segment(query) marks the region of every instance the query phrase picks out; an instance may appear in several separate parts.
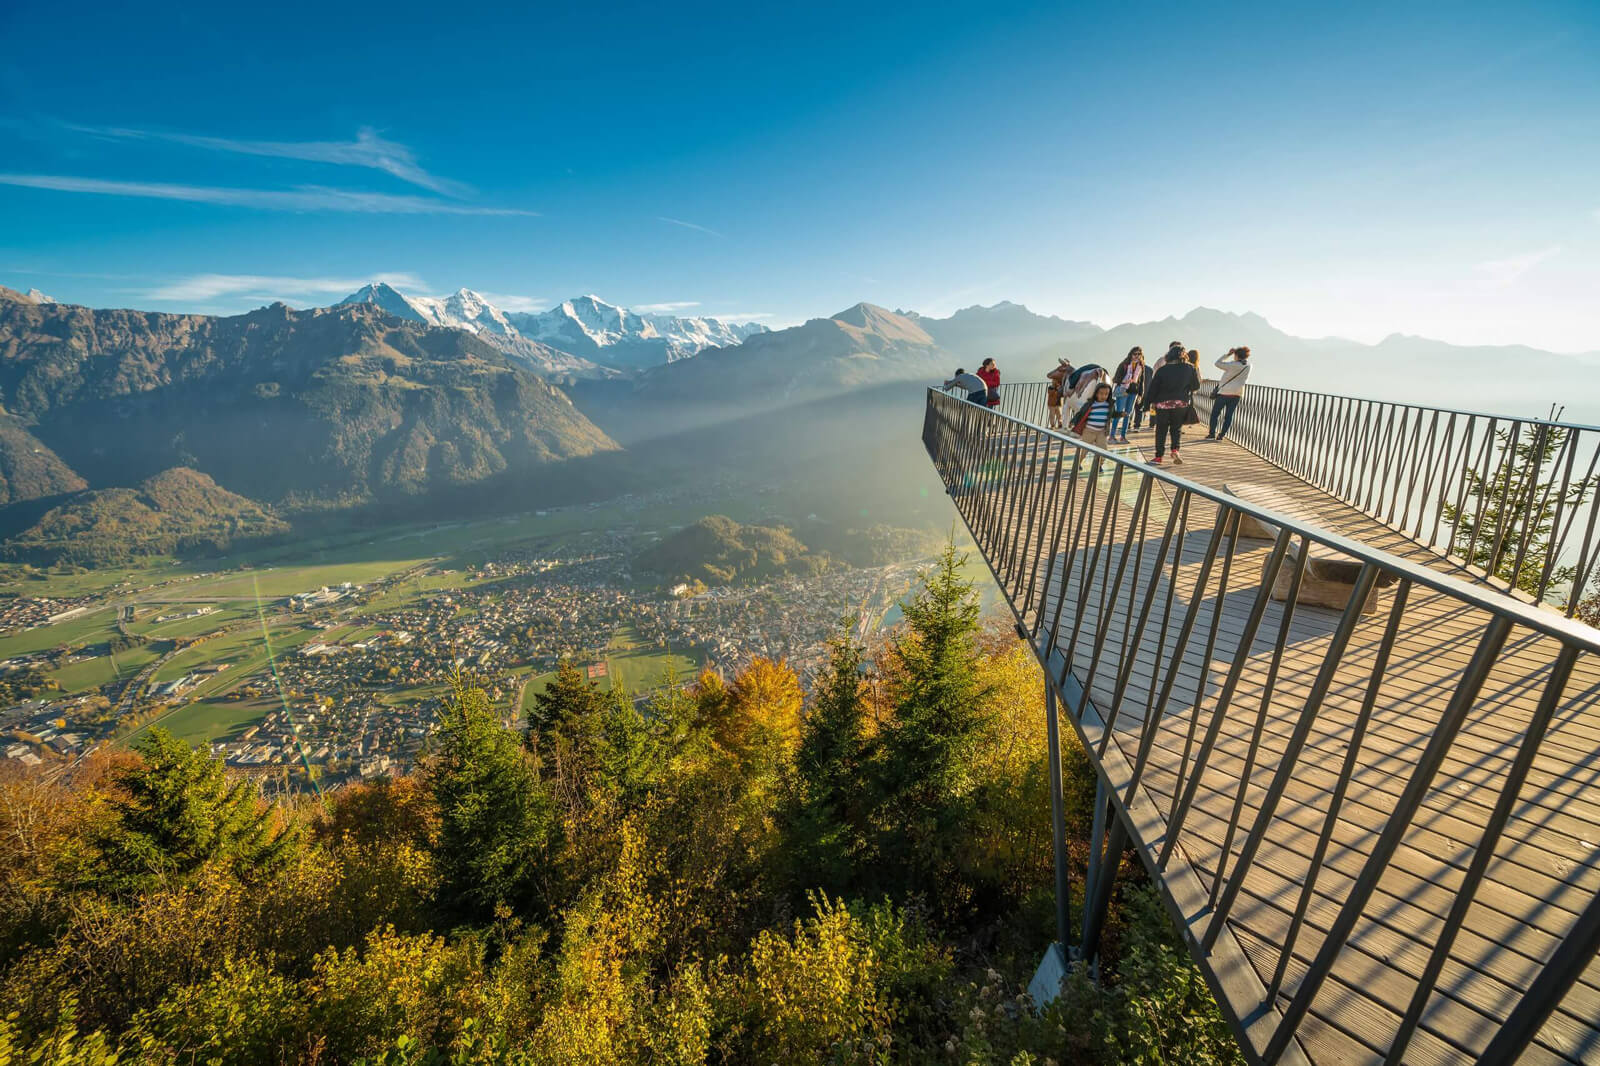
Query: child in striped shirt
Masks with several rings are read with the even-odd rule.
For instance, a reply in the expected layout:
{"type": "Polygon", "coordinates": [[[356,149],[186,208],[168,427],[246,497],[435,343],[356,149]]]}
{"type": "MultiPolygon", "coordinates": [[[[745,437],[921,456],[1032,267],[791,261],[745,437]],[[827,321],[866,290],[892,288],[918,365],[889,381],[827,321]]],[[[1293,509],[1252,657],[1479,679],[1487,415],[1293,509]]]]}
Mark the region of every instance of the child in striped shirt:
{"type": "Polygon", "coordinates": [[[1073,429],[1085,443],[1104,448],[1108,442],[1108,430],[1114,411],[1111,384],[1102,381],[1095,389],[1091,397],[1078,412],[1073,423],[1073,429]]]}

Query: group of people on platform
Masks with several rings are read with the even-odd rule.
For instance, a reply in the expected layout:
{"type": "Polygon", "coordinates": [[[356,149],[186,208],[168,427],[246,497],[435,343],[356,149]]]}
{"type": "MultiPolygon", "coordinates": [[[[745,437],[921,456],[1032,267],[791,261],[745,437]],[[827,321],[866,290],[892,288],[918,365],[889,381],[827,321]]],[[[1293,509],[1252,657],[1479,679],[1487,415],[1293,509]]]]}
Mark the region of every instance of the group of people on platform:
{"type": "MultiPolygon", "coordinates": [[[[1064,356],[1047,376],[1046,404],[1049,429],[1064,429],[1070,416],[1070,431],[1090,445],[1130,444],[1128,432],[1142,432],[1147,413],[1155,436],[1153,464],[1163,464],[1170,448],[1171,463],[1181,464],[1182,428],[1200,422],[1193,406],[1193,395],[1202,388],[1198,352],[1174,340],[1155,368],[1147,364],[1141,348],[1136,345],[1111,373],[1094,362],[1076,367],[1064,356]]],[[[1231,349],[1213,364],[1222,373],[1212,390],[1208,440],[1225,439],[1250,373],[1250,349],[1243,346],[1231,349]]],[[[1000,405],[1000,372],[994,358],[985,359],[975,375],[960,367],[943,386],[946,390],[966,390],[968,401],[992,408],[1000,405]]]]}

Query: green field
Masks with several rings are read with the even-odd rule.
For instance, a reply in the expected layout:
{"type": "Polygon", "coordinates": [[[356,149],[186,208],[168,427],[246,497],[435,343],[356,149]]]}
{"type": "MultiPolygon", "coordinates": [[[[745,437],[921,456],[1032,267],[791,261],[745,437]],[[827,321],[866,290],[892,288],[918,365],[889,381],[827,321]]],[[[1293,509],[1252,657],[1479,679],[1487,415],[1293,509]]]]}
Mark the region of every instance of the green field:
{"type": "Polygon", "coordinates": [[[228,670],[202,682],[184,695],[189,698],[213,696],[227,692],[268,665],[270,656],[280,655],[320,635],[317,631],[303,628],[299,622],[269,628],[266,640],[259,627],[247,625],[239,630],[201,643],[176,655],[155,672],[154,682],[158,684],[184,676],[200,666],[211,664],[228,664],[228,670]]]}
{"type": "Polygon", "coordinates": [[[701,659],[675,649],[669,651],[644,642],[631,626],[625,626],[614,635],[607,649],[610,688],[632,693],[642,693],[659,688],[668,680],[686,681],[692,679],[701,667],[701,659]]]}
{"type": "Polygon", "coordinates": [[[213,741],[231,738],[258,722],[269,712],[279,706],[276,702],[268,700],[202,700],[178,708],[130,735],[129,742],[152,725],[159,725],[178,738],[196,746],[208,745],[213,741]]]}
{"type": "Polygon", "coordinates": [[[143,618],[128,625],[130,631],[155,639],[177,639],[194,637],[215,630],[256,613],[253,607],[227,607],[207,604],[218,608],[206,614],[191,618],[179,618],[157,623],[155,618],[175,614],[186,614],[202,605],[161,605],[160,609],[142,611],[143,618]]]}
{"type": "Polygon", "coordinates": [[[115,633],[116,613],[110,607],[93,610],[88,614],[69,620],[28,630],[0,639],[0,659],[63,646],[73,648],[109,640],[115,633]]]}

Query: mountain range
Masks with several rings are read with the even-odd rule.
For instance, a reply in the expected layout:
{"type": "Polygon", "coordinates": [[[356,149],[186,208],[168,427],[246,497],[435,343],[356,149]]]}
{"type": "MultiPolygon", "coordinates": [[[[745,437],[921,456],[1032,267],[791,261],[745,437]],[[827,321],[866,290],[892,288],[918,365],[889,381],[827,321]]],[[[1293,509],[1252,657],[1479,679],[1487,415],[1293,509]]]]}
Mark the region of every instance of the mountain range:
{"type": "Polygon", "coordinates": [[[1520,347],[1462,347],[1398,334],[1372,346],[1339,338],[1293,338],[1257,315],[1198,308],[1180,317],[1110,328],[1037,314],[1016,303],[967,308],[943,319],[864,304],[781,330],[635,313],[586,296],[537,315],[503,312],[470,290],[423,302],[375,284],[334,307],[296,311],[281,304],[230,317],[91,309],[0,289],[0,534],[11,557],[82,559],[68,544],[214,550],[236,539],[281,534],[281,521],[404,499],[435,508],[475,486],[501,502],[545,492],[558,479],[589,493],[688,478],[813,487],[821,497],[885,498],[914,481],[920,389],[993,354],[1006,381],[1039,380],[1058,357],[1112,366],[1136,343],[1155,359],[1174,338],[1202,351],[1203,367],[1228,348],[1247,343],[1255,351],[1255,383],[1536,416],[1558,400],[1575,421],[1600,417],[1586,390],[1572,388],[1600,357],[1566,356],[1520,347]]]}
{"type": "Polygon", "coordinates": [[[0,468],[7,503],[67,498],[82,491],[136,486],[169,469],[193,469],[229,491],[288,512],[422,495],[617,448],[559,389],[467,330],[431,328],[366,305],[295,311],[281,304],[226,318],[43,304],[0,287],[0,468]]]}
{"type": "Polygon", "coordinates": [[[728,323],[721,319],[638,313],[587,295],[568,300],[545,312],[505,312],[480,294],[464,287],[444,298],[406,296],[387,283],[372,282],[344,299],[339,305],[367,304],[401,319],[468,331],[543,375],[559,378],[601,378],[690,357],[708,347],[737,344],[767,328],[754,323],[728,323]]]}

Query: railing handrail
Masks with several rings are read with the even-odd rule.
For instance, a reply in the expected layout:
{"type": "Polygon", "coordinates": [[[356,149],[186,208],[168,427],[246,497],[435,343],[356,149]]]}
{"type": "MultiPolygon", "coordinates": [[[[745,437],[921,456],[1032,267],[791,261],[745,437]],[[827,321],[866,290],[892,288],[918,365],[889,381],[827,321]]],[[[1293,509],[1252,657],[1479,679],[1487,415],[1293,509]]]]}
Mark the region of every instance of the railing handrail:
{"type": "MultiPolygon", "coordinates": [[[[1244,387],[1246,394],[1257,391],[1335,398],[1362,403],[1383,405],[1444,414],[1495,420],[1504,423],[1516,422],[1546,426],[1557,429],[1600,433],[1600,425],[1558,420],[1532,416],[1525,416],[1414,403],[1402,400],[1359,396],[1347,393],[1339,393],[1272,385],[1247,383],[1244,387]]],[[[1044,379],[1030,379],[1024,381],[1008,382],[1001,386],[1048,385],[1044,379]]],[[[1211,381],[1218,379],[1202,379],[1211,381]]]]}
{"type": "Polygon", "coordinates": [[[941,402],[965,404],[990,417],[1041,432],[1047,436],[1211,502],[1287,529],[1298,535],[1404,577],[1413,582],[1592,653],[1600,654],[1600,630],[1546,608],[1526,603],[1500,591],[1445,574],[1306,521],[1182,477],[1165,468],[1130,459],[1066,434],[991,408],[981,408],[932,385],[927,390],[941,402]]]}

